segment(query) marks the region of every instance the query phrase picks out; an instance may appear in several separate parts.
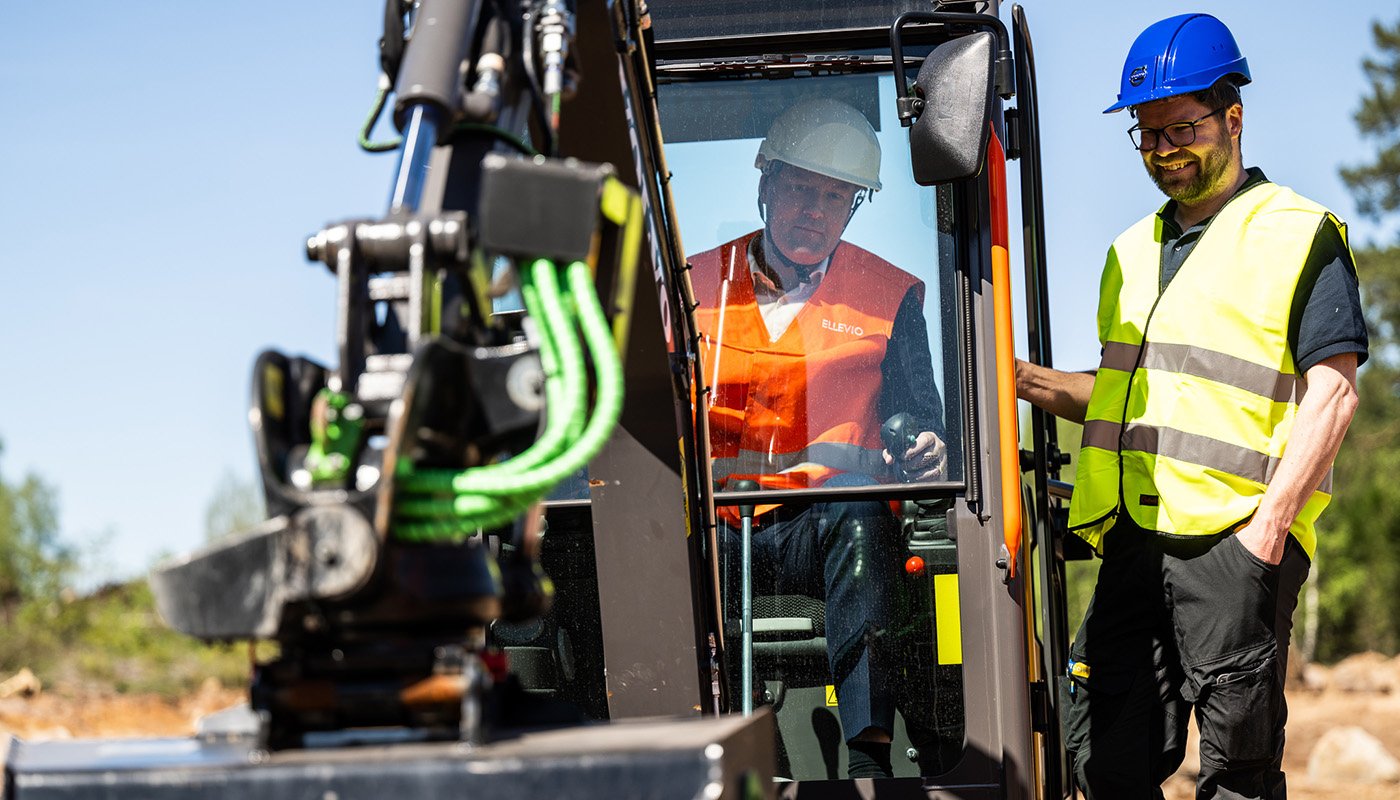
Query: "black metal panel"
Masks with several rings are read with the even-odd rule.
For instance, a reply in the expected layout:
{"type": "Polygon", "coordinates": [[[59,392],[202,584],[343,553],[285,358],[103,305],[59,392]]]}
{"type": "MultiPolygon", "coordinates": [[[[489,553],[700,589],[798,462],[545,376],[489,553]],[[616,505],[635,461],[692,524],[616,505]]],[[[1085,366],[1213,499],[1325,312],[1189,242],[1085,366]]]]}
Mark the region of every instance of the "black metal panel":
{"type": "Polygon", "coordinates": [[[601,4],[580,4],[577,54],[583,76],[578,94],[564,104],[560,136],[561,155],[613,164],[621,180],[642,192],[647,232],[631,301],[633,316],[625,353],[628,387],[622,417],[611,439],[589,466],[598,589],[610,718],[698,713],[711,707],[709,635],[717,628],[701,546],[706,534],[700,491],[709,481],[698,472],[692,443],[699,441],[690,406],[689,355],[692,339],[681,260],[658,181],[667,177],[660,165],[655,112],[640,49],[619,56],[608,8],[601,4]]]}
{"type": "MultiPolygon", "coordinates": [[[[1033,541],[1037,548],[1032,568],[1040,571],[1043,691],[1041,701],[1047,712],[1043,730],[1046,794],[1062,797],[1072,792],[1069,761],[1057,721],[1059,706],[1056,680],[1068,658],[1069,637],[1063,540],[1079,538],[1069,535],[1060,503],[1052,500],[1049,482],[1058,479],[1061,462],[1055,418],[1032,406],[1032,432],[1035,457],[1033,541]]],[[[1044,196],[1033,47],[1023,7],[1017,3],[1012,9],[1019,119],[1022,129],[1021,184],[1026,286],[1028,356],[1032,362],[1052,367],[1044,213],[1044,196]]]]}
{"type": "MultiPolygon", "coordinates": [[[[699,38],[713,38],[784,33],[826,31],[840,29],[888,27],[901,12],[930,9],[930,0],[876,0],[854,4],[846,0],[778,0],[766,3],[753,3],[746,0],[660,0],[649,5],[658,41],[699,38]]],[[[943,9],[953,11],[980,11],[985,5],[993,6],[988,13],[996,14],[994,0],[990,3],[976,2],[955,2],[946,4],[943,9]]]]}
{"type": "Polygon", "coordinates": [[[468,797],[474,800],[511,800],[539,797],[567,800],[631,798],[730,798],[773,797],[774,731],[771,716],[762,713],[751,718],[731,717],[704,720],[619,723],[534,733],[470,749],[454,744],[410,744],[286,752],[267,755],[254,750],[248,740],[166,739],[13,743],[6,768],[6,800],[299,800],[468,797]]]}

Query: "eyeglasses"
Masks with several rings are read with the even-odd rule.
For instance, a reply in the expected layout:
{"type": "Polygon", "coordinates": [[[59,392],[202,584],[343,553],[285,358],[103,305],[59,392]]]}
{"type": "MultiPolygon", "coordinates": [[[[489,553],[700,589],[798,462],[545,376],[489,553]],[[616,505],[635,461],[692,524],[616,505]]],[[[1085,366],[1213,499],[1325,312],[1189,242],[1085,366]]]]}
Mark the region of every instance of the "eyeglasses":
{"type": "Polygon", "coordinates": [[[1159,144],[1159,135],[1164,137],[1171,146],[1184,147],[1194,143],[1196,136],[1196,126],[1205,120],[1222,112],[1230,106],[1223,106],[1195,120],[1174,123],[1161,129],[1146,127],[1140,125],[1130,128],[1127,132],[1136,149],[1146,152],[1155,150],[1159,144]]]}

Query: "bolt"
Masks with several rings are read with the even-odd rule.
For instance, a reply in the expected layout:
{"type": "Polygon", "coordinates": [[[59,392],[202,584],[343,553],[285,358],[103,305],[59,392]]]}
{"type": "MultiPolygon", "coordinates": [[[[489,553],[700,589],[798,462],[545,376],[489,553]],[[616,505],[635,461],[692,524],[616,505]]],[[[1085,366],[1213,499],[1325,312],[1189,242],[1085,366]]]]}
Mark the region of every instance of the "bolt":
{"type": "Polygon", "coordinates": [[[339,563],[340,555],[339,551],[335,543],[327,539],[322,539],[317,546],[317,558],[323,564],[329,566],[334,566],[339,563]]]}

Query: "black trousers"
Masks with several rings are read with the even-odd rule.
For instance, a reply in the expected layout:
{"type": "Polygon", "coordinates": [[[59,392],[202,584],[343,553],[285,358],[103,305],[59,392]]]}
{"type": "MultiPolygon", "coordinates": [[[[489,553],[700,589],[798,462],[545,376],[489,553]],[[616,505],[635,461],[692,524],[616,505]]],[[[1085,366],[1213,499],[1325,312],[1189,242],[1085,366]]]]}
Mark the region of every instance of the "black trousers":
{"type": "Polygon", "coordinates": [[[1174,538],[1143,530],[1122,520],[1107,535],[1095,593],[1070,653],[1071,662],[1060,686],[1065,737],[1078,783],[1090,800],[1162,798],[1161,783],[1179,767],[1184,757],[1188,714],[1194,708],[1201,737],[1197,798],[1284,798],[1286,794],[1282,762],[1286,713],[1283,688],[1293,611],[1311,563],[1300,545],[1290,536],[1280,565],[1269,565],[1256,558],[1231,534],[1174,538]]]}

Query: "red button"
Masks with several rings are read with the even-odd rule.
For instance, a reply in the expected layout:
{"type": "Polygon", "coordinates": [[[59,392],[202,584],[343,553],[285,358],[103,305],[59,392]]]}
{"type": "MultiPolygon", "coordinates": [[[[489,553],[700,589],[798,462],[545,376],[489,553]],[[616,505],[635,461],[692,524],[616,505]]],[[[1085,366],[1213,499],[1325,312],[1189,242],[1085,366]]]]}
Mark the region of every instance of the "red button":
{"type": "Polygon", "coordinates": [[[919,556],[911,556],[905,563],[905,569],[907,574],[915,576],[921,576],[925,570],[925,561],[919,556]]]}

